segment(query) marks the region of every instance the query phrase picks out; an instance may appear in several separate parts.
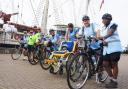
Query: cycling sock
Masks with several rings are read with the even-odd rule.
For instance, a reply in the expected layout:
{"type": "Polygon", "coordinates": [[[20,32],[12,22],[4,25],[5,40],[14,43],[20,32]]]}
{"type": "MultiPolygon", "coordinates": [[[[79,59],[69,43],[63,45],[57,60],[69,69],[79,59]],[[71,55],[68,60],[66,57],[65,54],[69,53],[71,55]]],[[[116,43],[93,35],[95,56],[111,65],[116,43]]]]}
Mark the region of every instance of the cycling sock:
{"type": "Polygon", "coordinates": [[[113,79],[115,78],[111,79],[115,82],[117,82],[117,79],[113,79]]]}
{"type": "Polygon", "coordinates": [[[112,80],[113,80],[113,77],[108,76],[110,77],[107,79],[112,80]]]}

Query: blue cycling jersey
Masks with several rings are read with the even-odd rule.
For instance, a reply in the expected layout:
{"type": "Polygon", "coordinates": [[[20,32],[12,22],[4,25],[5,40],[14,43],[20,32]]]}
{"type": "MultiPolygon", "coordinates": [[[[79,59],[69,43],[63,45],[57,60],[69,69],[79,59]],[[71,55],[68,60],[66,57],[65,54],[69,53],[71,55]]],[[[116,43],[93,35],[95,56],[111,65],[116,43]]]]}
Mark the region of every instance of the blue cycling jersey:
{"type": "Polygon", "coordinates": [[[59,39],[59,35],[57,34],[55,35],[50,37],[50,41],[53,43],[57,43],[59,39]]]}
{"type": "Polygon", "coordinates": [[[23,35],[20,40],[21,43],[27,43],[27,40],[28,36],[27,35],[23,35]]]}
{"type": "Polygon", "coordinates": [[[74,41],[76,38],[76,29],[72,29],[74,30],[68,32],[68,40],[70,41],[74,41]]]}

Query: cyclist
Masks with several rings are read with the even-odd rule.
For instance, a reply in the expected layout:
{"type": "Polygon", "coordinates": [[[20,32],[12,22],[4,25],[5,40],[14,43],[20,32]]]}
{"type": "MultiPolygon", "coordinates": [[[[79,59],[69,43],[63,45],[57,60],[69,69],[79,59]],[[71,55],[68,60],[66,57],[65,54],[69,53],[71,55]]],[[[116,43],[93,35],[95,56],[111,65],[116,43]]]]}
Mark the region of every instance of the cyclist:
{"type": "MultiPolygon", "coordinates": [[[[23,52],[24,53],[26,49],[27,47],[27,37],[28,39],[27,31],[24,31],[23,33],[23,37],[22,35],[20,39],[21,48],[23,48],[23,52]]],[[[25,53],[24,55],[23,53],[23,60],[24,59],[26,59],[25,53]]]]}
{"type": "MultiPolygon", "coordinates": [[[[85,15],[84,15],[82,19],[83,23],[83,27],[82,25],[81,29],[79,29],[78,35],[81,35],[85,37],[85,39],[86,39],[91,36],[95,37],[94,38],[93,40],[94,42],[92,43],[96,43],[95,40],[96,37],[98,37],[98,33],[99,29],[98,25],[95,23],[90,23],[90,19],[89,16],[85,15]]],[[[91,48],[88,52],[90,59],[90,61],[93,67],[93,71],[95,67],[94,66],[95,63],[94,62],[92,59],[92,55],[94,54],[91,48]]],[[[91,77],[90,75],[89,78],[91,77]]],[[[97,47],[98,47],[98,46],[97,45],[97,47]]]]}
{"type": "Polygon", "coordinates": [[[36,42],[41,36],[41,29],[40,28],[36,28],[38,29],[36,30],[34,36],[35,42],[36,44],[36,42]]]}
{"type": "Polygon", "coordinates": [[[103,64],[109,76],[110,82],[104,86],[107,88],[117,88],[118,82],[117,84],[118,70],[119,72],[118,66],[118,62],[120,58],[121,52],[122,51],[121,44],[117,30],[118,25],[115,23],[111,23],[112,19],[112,15],[107,13],[103,15],[102,18],[102,22],[104,26],[102,28],[100,32],[101,37],[98,38],[105,40],[104,41],[104,45],[105,45],[103,49],[103,64]]]}
{"type": "Polygon", "coordinates": [[[47,40],[44,33],[42,32],[41,31],[40,35],[36,40],[36,44],[41,44],[39,43],[43,44],[45,40],[46,41],[47,40]]]}
{"type": "Polygon", "coordinates": [[[64,47],[65,48],[67,48],[67,51],[71,51],[72,50],[74,46],[74,42],[76,39],[76,37],[77,29],[75,29],[73,24],[72,23],[68,23],[66,32],[65,37],[65,41],[61,43],[63,44],[61,46],[63,47],[60,47],[60,49],[64,47]]]}
{"type": "Polygon", "coordinates": [[[89,16],[85,15],[84,15],[82,19],[84,26],[81,26],[83,27],[79,30],[78,35],[84,35],[86,39],[88,37],[93,36],[97,37],[98,34],[97,33],[99,29],[97,24],[95,23],[90,23],[90,19],[89,16]]]}
{"type": "Polygon", "coordinates": [[[55,31],[52,29],[49,30],[50,36],[48,46],[53,48],[53,50],[58,50],[58,46],[59,44],[60,38],[58,34],[55,34],[55,31]]]}
{"type": "Polygon", "coordinates": [[[76,38],[77,29],[75,29],[73,24],[71,23],[69,23],[67,27],[68,27],[66,32],[65,39],[69,41],[74,41],[76,38]]]}
{"type": "Polygon", "coordinates": [[[28,47],[28,51],[29,53],[33,51],[35,42],[35,38],[33,29],[31,29],[29,33],[29,36],[27,40],[28,47]]]}

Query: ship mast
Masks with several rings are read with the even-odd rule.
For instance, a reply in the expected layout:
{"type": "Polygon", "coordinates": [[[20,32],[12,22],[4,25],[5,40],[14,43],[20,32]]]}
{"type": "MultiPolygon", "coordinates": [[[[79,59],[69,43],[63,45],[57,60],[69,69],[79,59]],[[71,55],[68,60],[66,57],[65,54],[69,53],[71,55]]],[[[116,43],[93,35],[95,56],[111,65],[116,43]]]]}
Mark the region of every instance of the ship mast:
{"type": "Polygon", "coordinates": [[[41,24],[41,28],[44,33],[47,33],[47,22],[48,14],[49,4],[49,0],[45,0],[45,3],[43,15],[41,24]]]}
{"type": "Polygon", "coordinates": [[[88,13],[88,9],[90,0],[86,0],[86,3],[85,12],[86,16],[88,13]]]}

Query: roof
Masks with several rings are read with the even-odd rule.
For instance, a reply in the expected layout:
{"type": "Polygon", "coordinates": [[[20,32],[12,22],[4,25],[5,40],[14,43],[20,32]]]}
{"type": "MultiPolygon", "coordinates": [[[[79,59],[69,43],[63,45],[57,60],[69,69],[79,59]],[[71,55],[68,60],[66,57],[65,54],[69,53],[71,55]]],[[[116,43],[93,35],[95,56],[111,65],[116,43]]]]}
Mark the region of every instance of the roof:
{"type": "Polygon", "coordinates": [[[61,24],[57,24],[53,26],[55,26],[61,28],[67,28],[67,25],[61,24]]]}
{"type": "Polygon", "coordinates": [[[11,22],[8,24],[15,25],[16,28],[19,29],[23,29],[28,31],[34,29],[32,30],[37,30],[39,28],[36,28],[29,26],[21,24],[18,24],[16,23],[11,22]]]}

